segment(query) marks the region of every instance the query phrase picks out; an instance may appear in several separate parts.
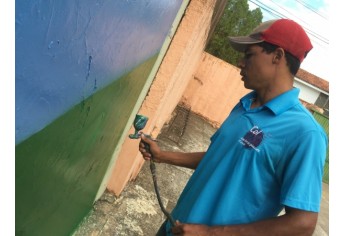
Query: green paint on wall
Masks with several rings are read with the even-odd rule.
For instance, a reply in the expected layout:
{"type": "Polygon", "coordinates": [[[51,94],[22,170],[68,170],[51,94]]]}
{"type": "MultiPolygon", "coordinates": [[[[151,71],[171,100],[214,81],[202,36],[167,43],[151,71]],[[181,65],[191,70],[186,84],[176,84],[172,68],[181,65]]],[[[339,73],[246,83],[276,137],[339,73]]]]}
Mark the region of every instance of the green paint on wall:
{"type": "Polygon", "coordinates": [[[157,54],[110,85],[86,99],[42,130],[16,146],[15,174],[16,194],[15,204],[16,222],[16,235],[42,235],[46,236],[61,235],[70,235],[92,208],[93,202],[118,142],[124,130],[133,109],[156,60],[157,54]]]}

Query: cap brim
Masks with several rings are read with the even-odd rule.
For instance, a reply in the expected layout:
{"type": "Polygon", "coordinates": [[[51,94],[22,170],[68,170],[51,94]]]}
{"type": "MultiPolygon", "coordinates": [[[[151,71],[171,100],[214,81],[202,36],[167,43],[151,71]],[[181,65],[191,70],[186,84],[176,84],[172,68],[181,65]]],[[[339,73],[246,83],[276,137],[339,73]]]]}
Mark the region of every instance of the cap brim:
{"type": "Polygon", "coordinates": [[[247,46],[253,44],[260,43],[264,41],[263,39],[256,39],[251,37],[245,36],[241,36],[237,37],[228,37],[230,44],[236,51],[243,52],[246,50],[247,46]]]}

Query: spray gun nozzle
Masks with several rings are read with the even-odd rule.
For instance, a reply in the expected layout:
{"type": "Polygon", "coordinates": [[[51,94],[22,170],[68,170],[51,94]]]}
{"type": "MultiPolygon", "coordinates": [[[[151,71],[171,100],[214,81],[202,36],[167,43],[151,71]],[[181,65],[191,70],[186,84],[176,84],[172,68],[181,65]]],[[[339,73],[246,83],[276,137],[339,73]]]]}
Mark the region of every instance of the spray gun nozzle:
{"type": "Polygon", "coordinates": [[[139,131],[141,131],[145,127],[148,120],[148,117],[141,115],[137,114],[134,120],[133,125],[135,129],[135,133],[129,135],[129,138],[134,139],[139,139],[141,134],[139,131]]]}

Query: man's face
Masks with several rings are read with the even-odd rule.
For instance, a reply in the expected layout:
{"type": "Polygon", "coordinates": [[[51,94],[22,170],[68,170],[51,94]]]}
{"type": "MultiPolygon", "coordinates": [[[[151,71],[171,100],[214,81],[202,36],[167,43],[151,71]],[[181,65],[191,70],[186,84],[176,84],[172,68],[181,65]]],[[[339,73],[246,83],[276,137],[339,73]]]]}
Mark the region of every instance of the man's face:
{"type": "Polygon", "coordinates": [[[268,86],[269,86],[271,80],[273,79],[274,73],[273,57],[274,53],[269,54],[263,50],[263,48],[257,45],[249,45],[244,53],[243,59],[239,62],[239,66],[241,70],[242,80],[244,83],[245,88],[255,90],[259,90],[268,86]]]}

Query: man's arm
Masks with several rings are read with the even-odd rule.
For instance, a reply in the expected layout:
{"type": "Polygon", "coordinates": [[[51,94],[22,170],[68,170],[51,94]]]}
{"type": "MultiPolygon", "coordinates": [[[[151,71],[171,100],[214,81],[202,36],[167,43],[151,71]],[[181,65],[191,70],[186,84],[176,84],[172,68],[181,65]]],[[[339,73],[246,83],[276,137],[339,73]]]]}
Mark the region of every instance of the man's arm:
{"type": "Polygon", "coordinates": [[[142,135],[140,144],[139,145],[139,150],[142,154],[144,159],[146,160],[150,160],[153,154],[153,157],[155,162],[165,163],[192,169],[196,169],[196,168],[203,157],[205,153],[205,152],[184,153],[182,152],[174,152],[162,151],[154,140],[149,139],[142,135]],[[143,142],[149,144],[150,148],[150,152],[147,151],[143,142]]]}
{"type": "Polygon", "coordinates": [[[223,226],[212,226],[212,227],[204,225],[188,224],[178,223],[172,230],[173,235],[182,235],[187,236],[191,235],[208,236],[220,236],[224,235],[229,236],[272,236],[276,235],[283,236],[311,236],[315,229],[318,217],[318,213],[305,211],[292,208],[286,207],[286,214],[275,218],[260,221],[252,223],[246,224],[223,226]]]}

